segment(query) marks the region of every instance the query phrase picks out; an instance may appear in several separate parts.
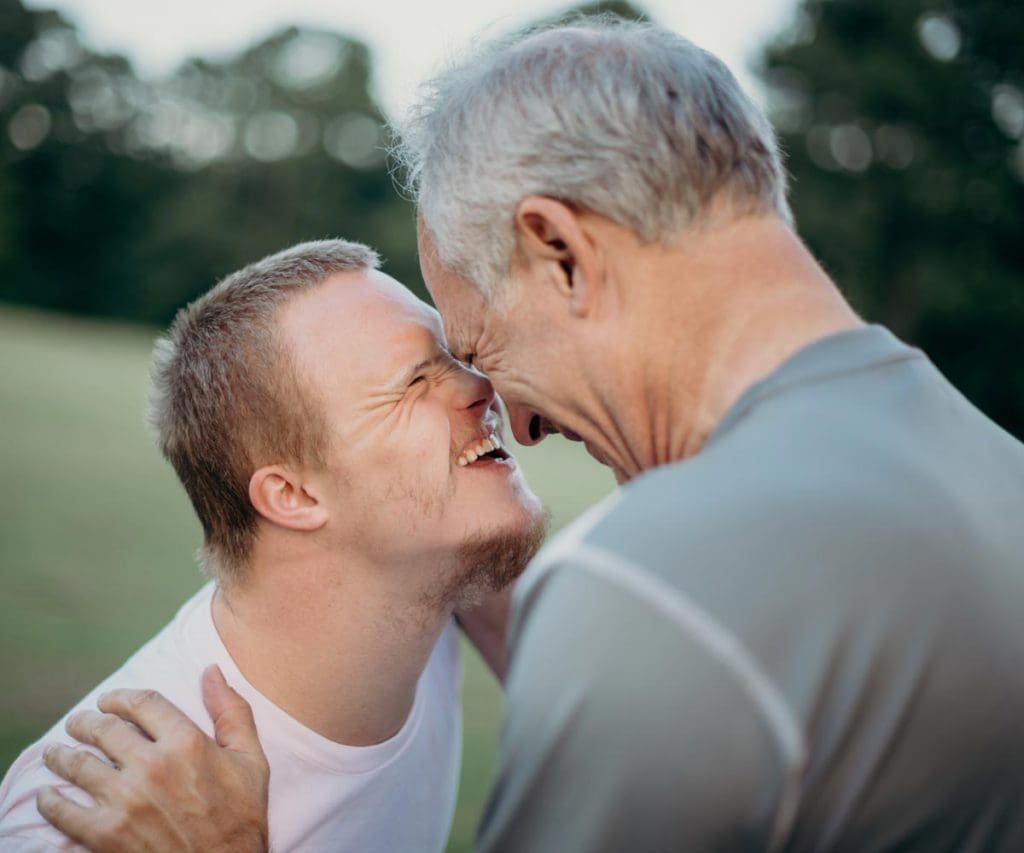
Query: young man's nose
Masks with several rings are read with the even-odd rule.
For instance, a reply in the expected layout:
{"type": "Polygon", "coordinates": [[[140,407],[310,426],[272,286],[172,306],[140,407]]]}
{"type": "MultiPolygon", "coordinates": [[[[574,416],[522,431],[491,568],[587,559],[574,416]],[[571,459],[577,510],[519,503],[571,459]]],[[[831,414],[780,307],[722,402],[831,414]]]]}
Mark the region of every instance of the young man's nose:
{"type": "Polygon", "coordinates": [[[474,416],[482,418],[495,401],[495,390],[489,379],[478,371],[471,369],[463,369],[457,380],[458,387],[456,399],[456,404],[459,408],[472,411],[474,416]]]}

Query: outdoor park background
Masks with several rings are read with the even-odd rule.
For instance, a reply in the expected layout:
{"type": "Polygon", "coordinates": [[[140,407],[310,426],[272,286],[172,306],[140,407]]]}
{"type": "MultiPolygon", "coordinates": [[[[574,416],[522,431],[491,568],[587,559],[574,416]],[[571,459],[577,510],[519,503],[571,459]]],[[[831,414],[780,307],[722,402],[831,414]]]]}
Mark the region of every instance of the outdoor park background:
{"type": "MultiPolygon", "coordinates": [[[[387,271],[423,294],[415,261],[412,209],[396,194],[383,154],[385,111],[374,94],[374,57],[362,42],[327,30],[283,29],[230,58],[192,59],[164,76],[143,76],[123,57],[89,48],[66,17],[0,0],[0,472],[0,772],[74,701],[153,633],[202,581],[191,558],[200,534],[187,502],[142,425],[149,351],[154,334],[179,307],[236,267],[299,240],[338,234],[381,248],[387,271]]],[[[859,310],[925,349],[959,388],[1008,431],[1024,437],[1024,106],[1024,11],[1017,0],[793,0],[789,14],[744,70],[779,128],[793,182],[792,199],[801,232],[859,310]]],[[[467,655],[465,759],[459,805],[450,850],[468,850],[492,769],[501,695],[474,657],[467,655]]],[[[532,482],[562,524],[612,487],[609,477],[576,449],[556,438],[520,455],[532,482]]],[[[620,3],[603,3],[635,18],[643,10],[620,3]]]]}

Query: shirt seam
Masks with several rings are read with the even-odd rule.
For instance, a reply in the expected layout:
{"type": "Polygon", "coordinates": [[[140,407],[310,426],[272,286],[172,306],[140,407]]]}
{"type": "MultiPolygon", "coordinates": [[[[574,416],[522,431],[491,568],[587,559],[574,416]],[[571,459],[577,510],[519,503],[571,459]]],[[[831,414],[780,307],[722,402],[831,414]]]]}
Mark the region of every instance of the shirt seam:
{"type": "MultiPolygon", "coordinates": [[[[581,542],[574,556],[573,566],[599,576],[630,594],[637,600],[659,611],[689,635],[714,659],[730,672],[739,684],[772,735],[786,768],[767,850],[776,851],[782,848],[792,831],[801,797],[801,785],[808,752],[806,739],[795,715],[779,689],[739,638],[710,614],[674,587],[636,563],[603,547],[581,542]]],[[[548,564],[546,575],[555,567],[548,564]]]]}
{"type": "Polygon", "coordinates": [[[814,385],[831,380],[887,367],[907,361],[918,360],[925,358],[920,351],[908,350],[874,361],[831,370],[809,376],[795,377],[790,379],[766,377],[764,387],[758,388],[754,385],[750,390],[750,396],[735,413],[727,412],[720,423],[707,440],[705,447],[710,448],[715,442],[729,433],[746,419],[758,406],[775,397],[801,387],[814,385]]]}

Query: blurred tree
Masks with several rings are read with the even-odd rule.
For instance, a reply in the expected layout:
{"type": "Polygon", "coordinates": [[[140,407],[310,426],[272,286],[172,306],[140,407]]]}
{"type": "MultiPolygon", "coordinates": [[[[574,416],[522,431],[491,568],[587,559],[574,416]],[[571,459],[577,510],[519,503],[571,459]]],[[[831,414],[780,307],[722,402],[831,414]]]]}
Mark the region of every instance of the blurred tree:
{"type": "Polygon", "coordinates": [[[125,248],[146,228],[150,201],[167,185],[167,177],[143,162],[112,156],[105,138],[122,118],[117,103],[108,103],[108,124],[85,129],[73,110],[82,93],[78,80],[101,76],[116,79],[132,73],[123,58],[95,56],[80,45],[73,29],[55,12],[27,12],[17,0],[0,0],[0,191],[0,297],[77,312],[104,313],[107,296],[128,289],[135,277],[124,261],[125,248]]]}
{"type": "Polygon", "coordinates": [[[371,59],[365,45],[333,32],[286,28],[224,64],[191,60],[164,81],[141,81],[124,58],[94,54],[81,45],[73,28],[56,13],[27,11],[18,0],[0,0],[0,298],[73,312],[166,323],[178,307],[242,264],[301,240],[337,235],[366,242],[382,251],[388,271],[423,294],[416,261],[412,209],[393,190],[383,155],[382,113],[369,93],[371,59]]]}
{"type": "Polygon", "coordinates": [[[802,0],[794,27],[765,51],[762,71],[768,87],[770,109],[788,155],[793,205],[801,233],[867,319],[882,322],[929,353],[948,377],[988,414],[1018,437],[1024,437],[1024,363],[1017,345],[1024,328],[1024,19],[1019,0],[802,0]]]}
{"type": "Polygon", "coordinates": [[[364,45],[335,33],[289,28],[252,47],[237,58],[218,65],[196,60],[186,64],[162,89],[158,105],[139,129],[149,143],[158,142],[186,174],[161,204],[159,226],[148,231],[138,248],[148,279],[134,314],[157,319],[210,285],[211,280],[269,252],[301,240],[339,236],[366,242],[381,251],[388,272],[424,294],[416,260],[413,211],[394,191],[384,158],[383,115],[369,93],[370,57],[364,45]],[[164,126],[178,130],[165,136],[164,126]]]}

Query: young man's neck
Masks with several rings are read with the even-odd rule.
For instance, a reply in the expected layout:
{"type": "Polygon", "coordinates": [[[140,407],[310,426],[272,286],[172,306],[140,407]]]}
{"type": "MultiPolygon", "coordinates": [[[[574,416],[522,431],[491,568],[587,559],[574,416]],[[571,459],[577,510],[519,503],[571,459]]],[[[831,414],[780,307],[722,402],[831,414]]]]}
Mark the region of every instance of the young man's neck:
{"type": "Polygon", "coordinates": [[[302,724],[333,741],[355,746],[377,744],[398,733],[412,709],[418,680],[450,615],[426,603],[406,602],[372,582],[375,572],[349,564],[326,565],[314,555],[290,556],[264,539],[251,563],[249,577],[229,589],[218,589],[213,602],[213,621],[227,649],[245,677],[264,696],[302,724]]]}

